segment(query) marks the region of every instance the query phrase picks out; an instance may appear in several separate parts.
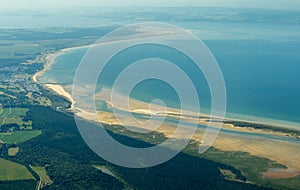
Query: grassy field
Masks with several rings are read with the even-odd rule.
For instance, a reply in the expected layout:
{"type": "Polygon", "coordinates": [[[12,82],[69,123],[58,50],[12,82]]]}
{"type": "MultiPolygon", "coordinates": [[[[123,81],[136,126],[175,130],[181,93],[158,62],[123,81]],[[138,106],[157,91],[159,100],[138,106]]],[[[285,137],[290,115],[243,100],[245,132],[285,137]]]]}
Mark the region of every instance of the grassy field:
{"type": "Polygon", "coordinates": [[[3,108],[5,109],[0,109],[0,124],[10,124],[15,123],[19,125],[22,130],[24,124],[27,128],[25,129],[32,129],[32,123],[31,121],[25,122],[21,119],[26,116],[26,112],[29,110],[26,108],[3,108]]]}
{"type": "Polygon", "coordinates": [[[41,180],[42,184],[42,186],[49,185],[53,183],[50,178],[47,174],[45,167],[31,167],[39,176],[41,180]]]}
{"type": "Polygon", "coordinates": [[[15,144],[23,142],[25,142],[40,135],[42,132],[38,130],[33,130],[35,131],[18,131],[10,133],[0,133],[0,140],[8,144],[15,144]]]}
{"type": "Polygon", "coordinates": [[[6,116],[10,113],[9,109],[4,109],[0,108],[0,125],[1,125],[6,121],[4,121],[6,116]]]}
{"type": "Polygon", "coordinates": [[[33,179],[35,179],[34,178],[31,173],[27,170],[25,166],[0,158],[0,181],[20,180],[33,179]]]}

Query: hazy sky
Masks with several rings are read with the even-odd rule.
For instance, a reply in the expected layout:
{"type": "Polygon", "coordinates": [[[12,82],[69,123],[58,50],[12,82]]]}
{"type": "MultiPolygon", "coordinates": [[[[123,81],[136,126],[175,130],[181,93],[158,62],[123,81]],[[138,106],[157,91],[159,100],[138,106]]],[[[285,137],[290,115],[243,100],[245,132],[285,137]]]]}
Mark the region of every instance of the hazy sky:
{"type": "Polygon", "coordinates": [[[225,7],[253,7],[257,8],[290,9],[300,9],[300,0],[69,0],[8,0],[0,0],[0,8],[9,8],[36,9],[59,8],[79,7],[109,6],[164,6],[202,6],[225,7]]]}

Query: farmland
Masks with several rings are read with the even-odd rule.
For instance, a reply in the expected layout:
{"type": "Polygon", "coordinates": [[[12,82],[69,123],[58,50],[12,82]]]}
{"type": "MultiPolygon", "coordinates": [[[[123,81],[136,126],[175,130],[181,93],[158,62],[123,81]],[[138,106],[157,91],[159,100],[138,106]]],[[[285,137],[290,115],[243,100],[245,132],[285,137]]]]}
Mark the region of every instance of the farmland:
{"type": "Polygon", "coordinates": [[[31,131],[19,131],[8,133],[0,133],[0,140],[8,144],[16,144],[28,141],[29,140],[40,135],[41,133],[41,131],[37,130],[33,130],[31,131]]]}
{"type": "Polygon", "coordinates": [[[21,129],[32,129],[32,122],[30,121],[25,121],[22,119],[26,116],[26,112],[29,110],[26,108],[4,108],[0,110],[0,122],[2,125],[7,124],[17,124],[20,128],[21,129]]]}
{"type": "Polygon", "coordinates": [[[34,178],[31,173],[27,170],[25,166],[9,161],[4,159],[0,158],[0,181],[19,180],[21,180],[34,179],[34,178]]]}
{"type": "Polygon", "coordinates": [[[39,175],[42,187],[46,185],[49,185],[53,183],[50,178],[47,174],[45,167],[30,167],[39,175]]]}

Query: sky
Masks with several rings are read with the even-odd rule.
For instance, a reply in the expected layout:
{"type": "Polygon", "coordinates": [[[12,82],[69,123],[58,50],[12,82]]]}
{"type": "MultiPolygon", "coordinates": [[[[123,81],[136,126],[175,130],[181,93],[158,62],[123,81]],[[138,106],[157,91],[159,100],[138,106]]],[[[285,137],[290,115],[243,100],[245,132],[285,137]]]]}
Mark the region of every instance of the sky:
{"type": "Polygon", "coordinates": [[[37,9],[60,8],[87,7],[110,6],[200,6],[223,7],[238,7],[261,8],[284,9],[300,9],[300,0],[150,0],[88,0],[52,0],[0,0],[0,8],[5,9],[37,9]]]}

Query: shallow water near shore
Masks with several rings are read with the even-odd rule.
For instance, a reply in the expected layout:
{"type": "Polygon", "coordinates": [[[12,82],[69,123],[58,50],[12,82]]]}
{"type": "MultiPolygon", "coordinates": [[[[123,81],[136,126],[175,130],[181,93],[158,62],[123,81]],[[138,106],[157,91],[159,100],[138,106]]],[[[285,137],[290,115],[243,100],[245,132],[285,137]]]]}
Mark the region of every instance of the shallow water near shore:
{"type": "MultiPolygon", "coordinates": [[[[224,41],[205,41],[206,44],[214,54],[219,63],[221,69],[223,73],[227,89],[228,104],[227,105],[227,117],[232,118],[253,121],[264,122],[288,126],[296,128],[300,127],[300,102],[298,97],[300,97],[300,89],[299,85],[300,75],[300,57],[296,46],[296,42],[290,41],[283,42],[271,41],[241,40],[228,40],[224,41]],[[269,50],[266,52],[259,52],[266,49],[269,50]]],[[[39,81],[44,83],[55,82],[63,85],[68,85],[72,84],[75,73],[81,59],[87,50],[86,47],[68,51],[57,57],[49,70],[39,77],[39,81]]],[[[177,95],[171,87],[164,83],[160,83],[157,81],[145,81],[145,83],[137,86],[131,94],[131,98],[147,102],[149,102],[154,99],[162,99],[168,107],[180,108],[180,106],[177,95]]],[[[194,81],[198,82],[196,86],[199,96],[201,108],[201,112],[208,113],[211,101],[209,95],[209,89],[204,78],[201,74],[193,72],[194,67],[184,67],[194,81]]],[[[119,59],[112,60],[110,66],[99,81],[99,85],[110,86],[122,67],[114,67],[119,60],[124,60],[125,56],[120,55],[119,59]]],[[[123,65],[130,64],[135,60],[141,58],[156,55],[155,48],[145,47],[126,53],[138,53],[139,56],[125,60],[123,65]],[[155,52],[148,52],[150,50],[155,52]]],[[[162,57],[174,61],[174,54],[169,52],[170,56],[162,57]]],[[[191,111],[197,111],[191,106],[191,111]]],[[[156,52],[161,50],[156,47],[156,52]]]]}

